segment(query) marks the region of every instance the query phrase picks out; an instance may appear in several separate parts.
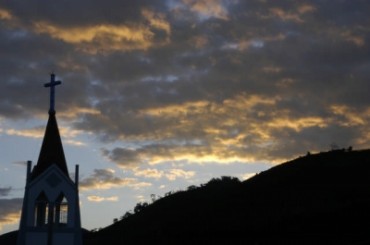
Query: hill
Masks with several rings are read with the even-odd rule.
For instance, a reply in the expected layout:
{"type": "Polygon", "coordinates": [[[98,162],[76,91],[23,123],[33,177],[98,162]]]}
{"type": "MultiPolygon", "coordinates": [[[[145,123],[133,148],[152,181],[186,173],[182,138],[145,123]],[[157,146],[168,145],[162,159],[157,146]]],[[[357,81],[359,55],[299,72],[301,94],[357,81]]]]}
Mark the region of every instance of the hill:
{"type": "Polygon", "coordinates": [[[226,177],[215,179],[200,187],[191,187],[186,191],[178,192],[156,201],[150,205],[139,209],[136,213],[97,232],[91,233],[86,237],[86,245],[102,244],[109,240],[111,244],[210,244],[214,243],[221,244],[370,244],[370,150],[356,151],[337,150],[325,153],[305,156],[272,168],[246,181],[241,182],[234,178],[226,177]]]}
{"type": "MultiPolygon", "coordinates": [[[[174,193],[155,201],[149,205],[140,204],[135,207],[135,213],[124,218],[105,228],[95,232],[85,232],[84,245],[111,244],[216,244],[356,244],[370,244],[370,150],[354,151],[337,150],[324,153],[308,155],[276,166],[242,182],[235,178],[229,177],[214,179],[199,187],[191,186],[187,190],[174,193]]],[[[0,236],[0,245],[13,243],[3,243],[4,236],[0,236]]]]}

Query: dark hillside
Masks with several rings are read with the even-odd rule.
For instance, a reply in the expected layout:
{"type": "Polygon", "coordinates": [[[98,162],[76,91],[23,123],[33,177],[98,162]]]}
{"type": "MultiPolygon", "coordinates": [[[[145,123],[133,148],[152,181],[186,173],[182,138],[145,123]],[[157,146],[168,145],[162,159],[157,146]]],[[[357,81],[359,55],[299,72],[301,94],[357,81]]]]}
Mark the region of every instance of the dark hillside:
{"type": "Polygon", "coordinates": [[[205,185],[165,197],[144,208],[139,212],[116,223],[98,232],[92,233],[86,238],[87,245],[101,244],[109,239],[111,244],[141,244],[145,243],[160,244],[209,244],[213,243],[224,244],[370,244],[370,150],[349,152],[341,150],[305,156],[277,166],[254,177],[244,182],[240,182],[236,179],[228,177],[212,180],[205,185]]]}
{"type": "Polygon", "coordinates": [[[16,245],[17,233],[18,235],[17,231],[14,231],[7,233],[0,236],[0,245],[16,245]]]}

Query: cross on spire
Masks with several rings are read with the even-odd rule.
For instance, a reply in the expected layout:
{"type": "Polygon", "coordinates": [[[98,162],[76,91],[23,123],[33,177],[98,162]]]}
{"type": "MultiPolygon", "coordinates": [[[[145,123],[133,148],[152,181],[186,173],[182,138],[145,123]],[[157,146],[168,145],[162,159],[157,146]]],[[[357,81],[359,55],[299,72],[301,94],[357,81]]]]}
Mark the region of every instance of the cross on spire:
{"type": "Polygon", "coordinates": [[[55,81],[55,74],[52,73],[50,83],[48,83],[44,84],[44,87],[50,87],[50,104],[49,113],[55,113],[55,86],[62,84],[61,83],[61,81],[55,81]]]}

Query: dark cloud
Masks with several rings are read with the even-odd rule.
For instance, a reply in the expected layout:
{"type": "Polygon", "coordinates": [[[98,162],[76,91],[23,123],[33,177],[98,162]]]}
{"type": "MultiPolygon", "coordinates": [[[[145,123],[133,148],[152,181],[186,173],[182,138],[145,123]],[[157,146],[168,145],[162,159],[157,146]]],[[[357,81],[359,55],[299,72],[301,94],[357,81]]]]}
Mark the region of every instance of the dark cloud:
{"type": "Polygon", "coordinates": [[[133,178],[125,178],[119,177],[116,175],[114,170],[110,169],[94,169],[94,173],[90,176],[81,180],[79,184],[81,188],[81,189],[85,190],[98,189],[107,189],[123,187],[128,186],[135,188],[137,188],[146,187],[151,185],[150,183],[142,182],[140,182],[133,178]]]}
{"type": "Polygon", "coordinates": [[[184,158],[205,160],[207,155],[213,160],[223,162],[290,158],[308,150],[320,150],[335,142],[342,146],[369,147],[369,137],[365,130],[369,121],[369,50],[370,32],[367,26],[370,2],[342,0],[335,3],[331,1],[224,1],[213,0],[168,2],[164,1],[87,1],[53,3],[39,0],[25,3],[21,1],[7,1],[0,4],[0,48],[4,54],[0,58],[1,68],[0,115],[5,118],[24,118],[30,116],[30,111],[40,113],[48,102],[42,98],[42,80],[50,70],[55,70],[65,84],[58,92],[58,112],[67,117],[76,128],[98,134],[101,140],[137,144],[131,149],[121,147],[103,150],[103,155],[123,166],[134,166],[139,163],[156,162],[184,158]]]}
{"type": "Polygon", "coordinates": [[[3,188],[0,188],[0,197],[4,197],[9,195],[9,194],[12,189],[11,187],[7,187],[3,188]]]}
{"type": "Polygon", "coordinates": [[[4,1],[0,6],[6,9],[26,23],[33,21],[46,21],[65,26],[85,25],[90,25],[106,23],[112,23],[116,24],[125,22],[136,21],[140,18],[141,10],[145,8],[163,9],[165,7],[164,2],[166,1],[146,0],[124,1],[119,2],[112,0],[105,1],[103,2],[98,0],[90,1],[83,0],[78,2],[70,0],[65,0],[55,3],[45,0],[34,0],[25,2],[16,0],[17,1],[4,1]]]}

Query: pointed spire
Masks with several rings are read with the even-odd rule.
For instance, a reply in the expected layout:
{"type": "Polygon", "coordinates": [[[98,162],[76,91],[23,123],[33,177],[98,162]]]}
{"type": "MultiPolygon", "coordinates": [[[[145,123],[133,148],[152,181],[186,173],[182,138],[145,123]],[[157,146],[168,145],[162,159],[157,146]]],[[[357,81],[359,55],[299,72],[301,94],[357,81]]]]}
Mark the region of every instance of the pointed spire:
{"type": "Polygon", "coordinates": [[[47,124],[43,141],[37,164],[34,168],[31,175],[31,180],[35,179],[35,178],[41,174],[47,169],[54,164],[70,179],[69,175],[63,148],[55,114],[54,105],[54,86],[55,86],[61,83],[55,80],[55,76],[56,75],[52,74],[50,83],[43,85],[51,88],[50,97],[50,101],[49,118],[47,124]]]}
{"type": "Polygon", "coordinates": [[[55,114],[51,113],[49,115],[49,119],[47,124],[43,141],[37,164],[33,170],[31,178],[32,180],[42,173],[48,168],[54,164],[69,178],[68,170],[61,139],[59,132],[55,114]]]}

